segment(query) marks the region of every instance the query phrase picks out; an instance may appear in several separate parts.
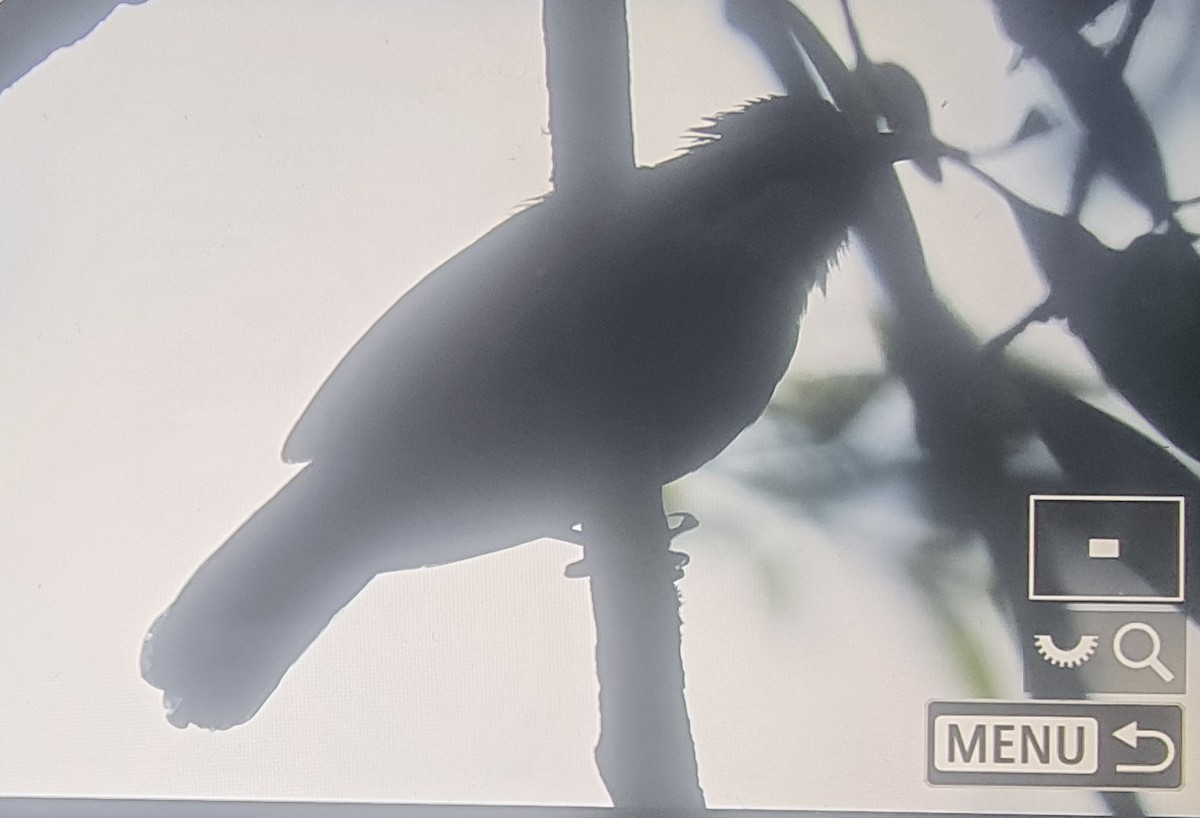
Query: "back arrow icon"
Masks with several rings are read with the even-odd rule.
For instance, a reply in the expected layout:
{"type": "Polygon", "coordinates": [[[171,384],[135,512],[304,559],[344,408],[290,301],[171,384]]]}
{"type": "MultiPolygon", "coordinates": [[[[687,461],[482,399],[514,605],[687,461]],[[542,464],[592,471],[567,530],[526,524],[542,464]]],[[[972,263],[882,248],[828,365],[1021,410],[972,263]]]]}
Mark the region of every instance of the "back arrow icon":
{"type": "Polygon", "coordinates": [[[1138,773],[1149,774],[1161,772],[1171,766],[1176,756],[1176,745],[1170,736],[1160,731],[1139,728],[1136,720],[1130,722],[1113,732],[1113,736],[1131,748],[1136,749],[1141,738],[1151,738],[1162,742],[1166,750],[1164,759],[1160,762],[1153,764],[1115,764],[1115,771],[1119,773],[1138,773]]]}

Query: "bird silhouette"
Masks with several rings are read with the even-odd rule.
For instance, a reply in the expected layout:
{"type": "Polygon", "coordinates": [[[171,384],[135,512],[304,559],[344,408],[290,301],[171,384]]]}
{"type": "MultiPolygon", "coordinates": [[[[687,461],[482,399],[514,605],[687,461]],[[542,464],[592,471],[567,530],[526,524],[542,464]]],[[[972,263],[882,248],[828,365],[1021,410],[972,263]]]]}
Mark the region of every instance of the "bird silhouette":
{"type": "Polygon", "coordinates": [[[580,198],[551,194],[501,224],[420,281],[361,338],[323,384],[284,445],[284,460],[308,464],[202,564],[146,635],[141,657],[143,678],[161,690],[171,724],[222,730],[250,719],[328,622],[379,573],[455,561],[551,535],[571,539],[593,519],[615,451],[629,468],[661,485],[694,470],[715,456],[762,413],[793,354],[809,290],[823,279],[876,170],[891,163],[886,138],[854,132],[836,109],[817,99],[781,96],[756,101],[697,128],[689,151],[653,168],[639,169],[620,208],[592,208],[580,198]]]}

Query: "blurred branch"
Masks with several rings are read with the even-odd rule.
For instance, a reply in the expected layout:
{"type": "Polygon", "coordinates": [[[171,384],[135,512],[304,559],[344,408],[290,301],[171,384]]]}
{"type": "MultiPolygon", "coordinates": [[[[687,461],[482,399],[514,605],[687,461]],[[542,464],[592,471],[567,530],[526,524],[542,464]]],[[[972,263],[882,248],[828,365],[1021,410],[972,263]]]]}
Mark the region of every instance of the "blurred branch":
{"type": "MultiPolygon", "coordinates": [[[[1181,496],[1185,498],[1185,530],[1195,531],[1200,524],[1200,478],[1156,443],[1124,423],[1078,398],[1035,378],[1022,377],[1023,385],[1029,397],[1029,407],[1038,424],[1042,438],[1067,475],[1074,490],[1086,493],[1151,496],[1181,496]]],[[[1173,566],[1149,559],[1147,554],[1134,550],[1129,554],[1130,565],[1160,593],[1173,593],[1173,566]]],[[[1194,558],[1186,561],[1186,588],[1200,588],[1200,566],[1194,558]]],[[[1193,593],[1184,607],[1192,621],[1200,620],[1200,602],[1193,593]]]]}
{"type": "Polygon", "coordinates": [[[1069,215],[1078,216],[1097,171],[1107,167],[1121,185],[1147,208],[1155,225],[1173,218],[1174,208],[1168,189],[1166,174],[1155,134],[1122,74],[1133,42],[1151,8],[1152,0],[1136,0],[1122,36],[1110,54],[1090,44],[1078,29],[1092,18],[1069,14],[1063,7],[1069,4],[1046,3],[1041,0],[993,0],[996,11],[1005,33],[1028,55],[1040,62],[1054,79],[1086,131],[1086,142],[1073,179],[1069,215]]]}
{"type": "MultiPolygon", "coordinates": [[[[1016,437],[1027,438],[1033,431],[1020,387],[994,357],[981,355],[978,343],[946,307],[933,288],[915,222],[896,173],[891,170],[877,181],[867,208],[854,225],[891,307],[886,350],[891,366],[905,384],[914,405],[917,437],[928,458],[935,491],[983,536],[1019,634],[1033,633],[1032,627],[1058,624],[1066,615],[1059,607],[1035,609],[1026,595],[1025,513],[1029,487],[1008,474],[1004,454],[1016,437]]],[[[877,105],[867,78],[872,73],[847,4],[842,6],[859,62],[853,75],[805,15],[788,3],[771,5],[811,61],[836,102],[859,129],[874,131],[876,120],[888,114],[877,105]]],[[[1093,137],[1111,155],[1130,156],[1129,145],[1104,141],[1100,134],[1115,110],[1121,117],[1130,113],[1125,108],[1090,99],[1093,137]]],[[[1106,793],[1103,797],[1114,814],[1133,816],[1144,814],[1136,794],[1106,793]]],[[[1074,674],[1064,678],[1079,698],[1086,694],[1081,679],[1074,674]]],[[[1095,84],[1077,89],[1080,100],[1096,91],[1095,84]]],[[[1027,654],[1033,648],[1021,638],[1021,650],[1027,654]]],[[[1153,193],[1142,188],[1143,195],[1153,199],[1153,193]]],[[[1035,405],[1037,395],[1025,395],[1035,405]]]]}
{"type": "Polygon", "coordinates": [[[998,352],[1030,323],[1064,316],[1072,333],[1084,343],[1106,382],[1122,394],[1158,431],[1193,457],[1200,458],[1200,421],[1193,407],[1200,392],[1200,346],[1197,342],[1196,316],[1200,313],[1200,260],[1187,235],[1178,230],[1141,235],[1121,251],[1107,247],[1070,215],[1059,215],[1030,205],[976,167],[966,165],[967,170],[1000,196],[1010,208],[1032,256],[1051,291],[1048,298],[1007,331],[989,341],[988,347],[998,352]]]}
{"type": "Polygon", "coordinates": [[[779,23],[791,6],[786,2],[765,2],[761,0],[725,0],[725,16],[730,25],[739,30],[755,44],[773,70],[789,96],[798,98],[819,95],[802,53],[796,49],[792,35],[788,27],[779,23]]]}

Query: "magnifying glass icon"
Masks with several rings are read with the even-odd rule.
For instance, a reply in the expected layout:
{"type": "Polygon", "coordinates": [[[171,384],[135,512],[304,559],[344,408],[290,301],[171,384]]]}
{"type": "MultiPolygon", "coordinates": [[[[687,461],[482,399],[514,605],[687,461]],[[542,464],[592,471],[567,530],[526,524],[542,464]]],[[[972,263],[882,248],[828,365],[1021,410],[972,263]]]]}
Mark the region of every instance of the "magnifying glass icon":
{"type": "Polygon", "coordinates": [[[1128,668],[1137,670],[1149,667],[1166,683],[1172,682],[1176,675],[1160,660],[1161,640],[1156,630],[1148,624],[1141,622],[1129,622],[1117,630],[1113,638],[1113,653],[1116,659],[1123,665],[1128,668]],[[1132,659],[1123,651],[1123,641],[1127,634],[1135,631],[1143,633],[1150,639],[1150,650],[1145,657],[1138,659],[1132,659]]]}

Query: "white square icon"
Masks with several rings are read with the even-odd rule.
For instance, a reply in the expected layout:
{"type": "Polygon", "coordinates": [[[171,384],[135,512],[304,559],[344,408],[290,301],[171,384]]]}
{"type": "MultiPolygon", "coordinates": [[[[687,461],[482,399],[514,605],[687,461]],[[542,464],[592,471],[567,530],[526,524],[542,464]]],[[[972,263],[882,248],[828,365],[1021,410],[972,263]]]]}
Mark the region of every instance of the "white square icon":
{"type": "Polygon", "coordinates": [[[1090,538],[1088,541],[1088,557],[1094,559],[1118,559],[1120,556],[1120,540],[1115,538],[1090,538]]]}
{"type": "Polygon", "coordinates": [[[1140,602],[1163,603],[1182,601],[1184,593],[1185,527],[1185,500],[1176,496],[1032,495],[1029,499],[1029,540],[1028,587],[1029,599],[1064,602],[1140,602]]]}

